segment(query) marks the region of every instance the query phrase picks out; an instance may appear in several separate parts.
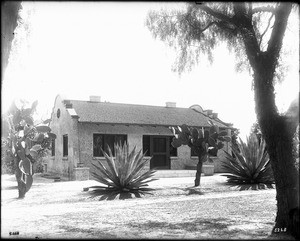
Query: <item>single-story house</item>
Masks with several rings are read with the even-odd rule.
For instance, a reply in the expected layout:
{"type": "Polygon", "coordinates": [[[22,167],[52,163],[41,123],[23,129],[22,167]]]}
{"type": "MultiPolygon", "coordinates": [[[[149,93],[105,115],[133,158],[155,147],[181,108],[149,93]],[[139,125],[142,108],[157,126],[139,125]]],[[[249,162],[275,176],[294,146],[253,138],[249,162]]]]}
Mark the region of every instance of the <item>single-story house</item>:
{"type": "MultiPolygon", "coordinates": [[[[221,121],[216,113],[211,110],[204,110],[198,105],[194,105],[189,108],[178,108],[174,102],[167,102],[165,106],[156,106],[129,104],[102,102],[99,96],[91,96],[89,101],[72,100],[64,99],[59,94],[55,100],[51,116],[51,121],[50,125],[52,132],[58,136],[52,143],[52,153],[51,157],[47,158],[45,165],[46,172],[55,173],[65,179],[72,180],[83,180],[89,178],[89,171],[92,167],[91,162],[98,159],[106,163],[100,148],[106,150],[107,143],[112,149],[115,142],[122,142],[126,141],[131,149],[136,146],[137,150],[142,149],[146,155],[146,159],[152,157],[147,168],[182,170],[189,166],[196,166],[198,160],[188,146],[182,146],[178,148],[172,147],[171,143],[173,136],[172,131],[170,127],[185,124],[189,126],[209,128],[208,119],[219,126],[220,130],[227,130],[229,136],[231,133],[232,125],[221,121]]],[[[215,172],[219,171],[219,164],[215,162],[215,172]]],[[[229,151],[229,144],[225,143],[224,149],[229,151]]],[[[219,159],[225,158],[219,150],[219,159]]]]}

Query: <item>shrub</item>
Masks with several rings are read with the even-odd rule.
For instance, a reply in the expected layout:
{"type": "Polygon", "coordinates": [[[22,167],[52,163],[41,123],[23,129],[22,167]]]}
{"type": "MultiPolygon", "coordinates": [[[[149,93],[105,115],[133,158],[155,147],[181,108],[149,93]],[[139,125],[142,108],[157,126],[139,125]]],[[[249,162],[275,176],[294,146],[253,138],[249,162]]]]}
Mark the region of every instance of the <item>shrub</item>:
{"type": "Polygon", "coordinates": [[[1,174],[14,174],[15,172],[15,166],[13,154],[10,151],[8,147],[7,149],[7,140],[6,142],[5,138],[1,138],[1,174]]]}
{"type": "Polygon", "coordinates": [[[240,138],[237,144],[239,148],[240,152],[238,151],[236,147],[232,146],[232,150],[235,157],[231,156],[228,152],[224,151],[226,153],[226,157],[227,161],[221,161],[226,173],[227,172],[231,174],[225,174],[222,176],[226,176],[228,184],[233,185],[237,185],[242,188],[239,190],[251,189],[249,188],[256,189],[273,188],[272,184],[275,183],[271,166],[270,160],[268,154],[266,150],[266,145],[264,140],[259,141],[255,134],[251,134],[249,138],[247,138],[247,143],[244,143],[240,138]]]}
{"type": "Polygon", "coordinates": [[[97,165],[93,162],[92,164],[94,168],[91,173],[95,180],[107,186],[94,186],[88,187],[94,189],[91,193],[92,197],[101,196],[99,200],[114,200],[119,194],[119,199],[132,198],[132,193],[136,198],[147,193],[152,194],[148,192],[155,190],[147,187],[148,183],[158,179],[150,179],[154,174],[156,170],[149,170],[143,173],[143,169],[149,160],[144,158],[142,151],[136,152],[136,146],[130,153],[128,145],[125,142],[123,146],[117,144],[114,146],[115,152],[115,156],[112,155],[112,152],[108,145],[109,155],[102,150],[103,153],[107,161],[108,167],[106,168],[99,160],[97,165]]]}

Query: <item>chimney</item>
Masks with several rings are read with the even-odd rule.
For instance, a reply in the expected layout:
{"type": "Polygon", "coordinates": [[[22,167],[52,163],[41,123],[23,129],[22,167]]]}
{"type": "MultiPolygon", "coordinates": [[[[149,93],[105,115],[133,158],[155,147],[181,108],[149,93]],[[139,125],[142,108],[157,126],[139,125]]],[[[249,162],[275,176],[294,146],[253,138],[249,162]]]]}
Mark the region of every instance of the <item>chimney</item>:
{"type": "Polygon", "coordinates": [[[203,110],[204,114],[208,115],[208,116],[212,114],[212,110],[208,110],[210,109],[204,111],[203,110]]]}
{"type": "Polygon", "coordinates": [[[70,100],[63,100],[63,104],[64,103],[66,108],[73,108],[72,104],[70,100]]]}
{"type": "Polygon", "coordinates": [[[176,102],[166,102],[166,107],[176,107],[176,102]]]}
{"type": "Polygon", "coordinates": [[[218,117],[218,113],[212,113],[212,117],[213,119],[217,119],[218,117]]]}
{"type": "Polygon", "coordinates": [[[90,102],[101,102],[101,96],[90,96],[90,102]]]}

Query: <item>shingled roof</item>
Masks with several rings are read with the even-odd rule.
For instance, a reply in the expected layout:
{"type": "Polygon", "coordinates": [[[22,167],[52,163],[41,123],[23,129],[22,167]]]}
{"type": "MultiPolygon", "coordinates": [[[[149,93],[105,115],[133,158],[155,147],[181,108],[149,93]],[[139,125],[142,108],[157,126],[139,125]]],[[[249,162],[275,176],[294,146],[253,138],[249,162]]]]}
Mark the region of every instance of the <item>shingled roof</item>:
{"type": "Polygon", "coordinates": [[[72,107],[79,117],[78,121],[81,122],[100,123],[123,124],[153,125],[156,126],[176,126],[184,124],[191,126],[195,126],[204,127],[209,126],[208,120],[212,120],[212,122],[220,127],[227,128],[231,127],[218,119],[213,119],[202,113],[200,113],[190,108],[166,107],[130,104],[126,104],[103,102],[97,102],[73,100],[68,100],[68,108],[72,107]]]}

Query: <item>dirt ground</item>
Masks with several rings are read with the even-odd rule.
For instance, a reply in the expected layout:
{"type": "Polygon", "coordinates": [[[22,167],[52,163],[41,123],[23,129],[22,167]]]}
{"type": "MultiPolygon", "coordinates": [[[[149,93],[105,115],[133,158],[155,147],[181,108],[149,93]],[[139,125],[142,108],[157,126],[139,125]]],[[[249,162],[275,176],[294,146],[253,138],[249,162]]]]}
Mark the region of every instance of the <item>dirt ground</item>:
{"type": "Polygon", "coordinates": [[[177,239],[268,239],[274,223],[276,211],[275,189],[255,191],[255,190],[239,191],[235,188],[225,185],[225,177],[216,174],[212,176],[202,176],[201,187],[196,190],[201,190],[201,194],[189,191],[193,185],[194,177],[176,178],[162,178],[149,184],[157,190],[151,195],[147,195],[142,198],[137,198],[124,200],[102,201],[91,199],[88,192],[83,192],[83,188],[98,184],[94,181],[55,182],[51,179],[44,178],[39,175],[34,175],[34,184],[23,200],[16,199],[17,193],[15,178],[9,175],[2,175],[1,190],[1,238],[64,239],[73,238],[84,239],[177,239]]]}

